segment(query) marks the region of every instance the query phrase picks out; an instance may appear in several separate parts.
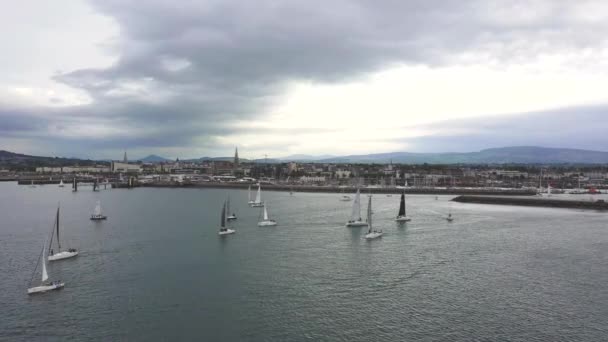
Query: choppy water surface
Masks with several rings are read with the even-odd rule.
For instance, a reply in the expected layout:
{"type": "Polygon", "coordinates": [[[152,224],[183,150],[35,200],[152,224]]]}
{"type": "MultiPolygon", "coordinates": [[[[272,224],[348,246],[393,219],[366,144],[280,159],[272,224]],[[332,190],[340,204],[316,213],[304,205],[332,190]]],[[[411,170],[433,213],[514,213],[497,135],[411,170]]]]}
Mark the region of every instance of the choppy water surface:
{"type": "Polygon", "coordinates": [[[95,193],[84,187],[77,193],[51,185],[33,188],[0,182],[0,270],[2,289],[0,296],[0,340],[96,340],[163,341],[190,340],[223,341],[254,340],[293,341],[307,340],[376,341],[602,341],[608,340],[608,214],[586,211],[450,203],[448,196],[408,196],[408,213],[414,220],[402,227],[392,222],[398,207],[399,196],[374,195],[374,220],[386,233],[380,240],[364,241],[364,228],[345,228],[352,202],[339,202],[340,194],[318,194],[266,192],[270,215],[280,223],[276,228],[257,228],[259,209],[246,207],[247,191],[200,189],[159,189],[109,190],[95,193]],[[78,258],[50,264],[51,278],[66,281],[65,289],[31,297],[25,293],[43,242],[50,229],[58,201],[62,206],[63,234],[67,245],[81,249],[78,258]],[[239,219],[233,224],[238,234],[222,238],[216,235],[222,201],[228,194],[239,219]],[[91,222],[89,216],[99,198],[109,219],[104,222],[91,222]],[[452,224],[443,219],[450,209],[456,218],[452,224]]]}

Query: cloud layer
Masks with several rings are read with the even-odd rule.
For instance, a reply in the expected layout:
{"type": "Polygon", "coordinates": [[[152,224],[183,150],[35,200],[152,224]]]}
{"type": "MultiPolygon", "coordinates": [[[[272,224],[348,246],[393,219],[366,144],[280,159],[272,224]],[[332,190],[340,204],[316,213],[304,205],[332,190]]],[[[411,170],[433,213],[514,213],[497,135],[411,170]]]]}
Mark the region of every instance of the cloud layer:
{"type": "MultiPolygon", "coordinates": [[[[254,130],[246,125],[266,121],[273,108],[280,106],[290,85],[300,82],[337,85],[364,80],[375,73],[405,65],[422,65],[439,68],[455,65],[484,66],[508,71],[511,66],[526,64],[594,74],[604,74],[607,49],[605,38],[608,29],[608,7],[600,1],[378,1],[325,1],[322,6],[306,1],[145,1],[90,1],[92,9],[115,21],[120,34],[105,44],[105,52],[115,54],[116,61],[108,67],[81,68],[48,76],[54,81],[87,93],[91,103],[74,106],[18,106],[0,105],[0,143],[7,145],[29,139],[31,148],[40,142],[55,153],[106,157],[125,148],[143,153],[173,154],[191,157],[224,154],[236,145],[247,145],[248,141],[230,141],[228,137],[256,139],[256,134],[269,144],[252,144],[252,153],[308,153],[317,151],[287,151],[276,145],[272,130],[254,130]]],[[[470,136],[438,134],[416,140],[406,137],[399,142],[370,134],[369,143],[386,141],[388,145],[427,151],[459,146],[459,150],[473,149],[483,145],[510,145],[510,141],[554,145],[559,142],[558,129],[529,131],[532,135],[518,136],[520,120],[514,117],[497,120],[489,118],[488,124],[507,128],[511,135],[485,134],[480,121],[467,122],[467,129],[482,128],[470,136]]],[[[305,139],[314,139],[314,133],[304,128],[289,135],[293,145],[305,150],[305,139]]],[[[522,118],[545,122],[547,114],[530,112],[522,118]]],[[[558,113],[561,118],[581,114],[571,110],[558,113]]],[[[573,147],[579,140],[572,138],[564,146],[573,147]]],[[[598,113],[590,119],[604,121],[598,113]]],[[[327,130],[340,130],[341,126],[330,126],[327,130]]],[[[438,101],[446,94],[436,93],[438,101]]],[[[503,112],[498,108],[492,114],[503,112]]]]}

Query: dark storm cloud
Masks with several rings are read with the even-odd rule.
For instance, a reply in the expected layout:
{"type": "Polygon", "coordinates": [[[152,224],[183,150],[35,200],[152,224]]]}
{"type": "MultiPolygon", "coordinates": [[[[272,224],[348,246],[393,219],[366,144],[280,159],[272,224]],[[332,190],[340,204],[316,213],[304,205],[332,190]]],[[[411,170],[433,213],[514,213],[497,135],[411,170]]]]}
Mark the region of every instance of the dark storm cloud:
{"type": "MultiPolygon", "coordinates": [[[[354,1],[337,0],[318,3],[307,1],[165,1],[91,0],[95,9],[115,20],[120,28],[120,36],[112,50],[118,54],[118,61],[110,67],[97,69],[80,69],[54,76],[55,80],[88,92],[94,100],[92,104],[78,109],[79,113],[66,113],[47,119],[50,125],[58,124],[68,127],[91,122],[120,131],[129,130],[128,134],[112,136],[110,142],[102,138],[90,137],[91,148],[110,146],[149,147],[170,146],[194,147],[202,141],[213,141],[215,137],[246,129],[228,124],[234,120],[260,118],[265,108],[272,105],[288,80],[307,80],[325,82],[342,82],[397,64],[440,65],[453,62],[458,54],[482,52],[482,59],[526,59],[549,47],[554,51],[593,46],[602,30],[597,30],[598,23],[578,23],[573,31],[566,2],[499,2],[446,0],[442,1],[354,1]]],[[[41,130],[38,125],[31,130],[41,130]]]]}
{"type": "Polygon", "coordinates": [[[474,151],[488,148],[508,146],[535,146],[573,148],[608,151],[608,119],[608,105],[598,105],[567,108],[554,110],[525,113],[503,117],[451,120],[429,125],[423,127],[437,132],[432,135],[406,140],[410,150],[424,152],[463,152],[474,151]]]}

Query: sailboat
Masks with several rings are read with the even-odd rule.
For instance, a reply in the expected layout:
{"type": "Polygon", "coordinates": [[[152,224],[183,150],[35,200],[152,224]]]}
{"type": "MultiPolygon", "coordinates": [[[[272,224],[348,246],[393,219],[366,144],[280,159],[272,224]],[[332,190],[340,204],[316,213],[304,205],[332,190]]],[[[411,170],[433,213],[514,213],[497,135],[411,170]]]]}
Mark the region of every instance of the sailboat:
{"type": "Polygon", "coordinates": [[[369,227],[367,234],[366,233],[365,238],[369,240],[381,237],[383,234],[382,230],[377,230],[373,229],[372,224],[372,197],[369,197],[367,213],[367,220],[369,227]]]}
{"type": "Polygon", "coordinates": [[[449,213],[447,217],[446,216],[446,220],[449,222],[452,222],[454,219],[451,213],[449,213]]]}
{"type": "Polygon", "coordinates": [[[233,211],[231,214],[230,209],[230,200],[228,197],[226,204],[226,213],[227,217],[225,218],[229,221],[232,220],[236,220],[237,218],[236,214],[233,211]]]}
{"type": "Polygon", "coordinates": [[[36,186],[34,183],[34,181],[32,179],[30,187],[33,188],[37,187],[36,186]]]}
{"type": "Polygon", "coordinates": [[[75,249],[71,248],[66,251],[61,251],[61,245],[59,232],[60,222],[59,218],[60,216],[60,208],[58,207],[56,215],[55,223],[53,231],[51,237],[49,245],[50,250],[48,256],[48,261],[53,261],[65,259],[77,256],[79,252],[75,249]],[[52,250],[54,237],[56,236],[57,245],[59,252],[55,254],[53,248],[52,250]]]}
{"type": "MultiPolygon", "coordinates": [[[[38,268],[38,264],[42,263],[41,270],[42,270],[41,275],[41,281],[40,285],[28,288],[27,292],[30,294],[42,293],[63,288],[66,285],[60,281],[56,281],[48,282],[49,276],[46,267],[46,262],[45,258],[46,254],[46,242],[45,242],[42,249],[41,256],[38,261],[34,270],[34,274],[32,277],[32,281],[35,274],[35,270],[38,268]]],[[[30,283],[31,286],[31,280],[30,283]]]]}
{"type": "Polygon", "coordinates": [[[368,224],[369,223],[363,221],[361,217],[360,206],[360,191],[358,188],[357,190],[353,204],[350,220],[346,223],[347,228],[348,227],[358,227],[367,226],[368,224]]]}
{"type": "Polygon", "coordinates": [[[411,218],[406,215],[406,214],[405,193],[402,193],[400,203],[400,205],[397,217],[396,217],[395,221],[400,222],[407,222],[411,221],[411,218]]]}
{"type": "Polygon", "coordinates": [[[92,214],[90,219],[93,220],[106,220],[107,218],[107,216],[105,216],[102,214],[102,210],[101,206],[100,201],[97,201],[93,214],[92,214]]]}
{"type": "Polygon", "coordinates": [[[254,202],[251,197],[251,185],[249,185],[248,188],[248,204],[251,205],[254,203],[254,202]]]}
{"type": "Polygon", "coordinates": [[[62,188],[64,187],[64,184],[62,179],[61,178],[59,185],[58,186],[62,188]]]}
{"type": "Polygon", "coordinates": [[[347,195],[344,194],[344,190],[343,188],[341,192],[342,194],[342,195],[340,199],[340,201],[351,201],[351,197],[347,195]]]}
{"type": "Polygon", "coordinates": [[[72,191],[75,192],[77,192],[77,188],[78,186],[77,181],[75,176],[73,179],[73,184],[72,188],[73,187],[72,191]]]}
{"type": "Polygon", "coordinates": [[[266,206],[264,206],[263,213],[263,220],[259,222],[258,221],[258,226],[262,227],[263,226],[276,226],[277,224],[277,222],[273,220],[269,219],[268,211],[266,206]]]}
{"type": "Polygon", "coordinates": [[[93,186],[93,191],[95,192],[99,191],[98,186],[98,181],[97,177],[94,181],[93,186]]]}
{"type": "Polygon", "coordinates": [[[262,202],[261,197],[261,186],[262,185],[258,184],[258,188],[255,201],[250,204],[252,208],[253,207],[262,207],[264,206],[264,202],[262,202]]]}
{"type": "Polygon", "coordinates": [[[226,217],[227,209],[227,205],[226,200],[223,205],[221,213],[221,217],[220,228],[218,232],[218,235],[226,235],[235,233],[235,230],[227,228],[227,221],[226,217]]]}

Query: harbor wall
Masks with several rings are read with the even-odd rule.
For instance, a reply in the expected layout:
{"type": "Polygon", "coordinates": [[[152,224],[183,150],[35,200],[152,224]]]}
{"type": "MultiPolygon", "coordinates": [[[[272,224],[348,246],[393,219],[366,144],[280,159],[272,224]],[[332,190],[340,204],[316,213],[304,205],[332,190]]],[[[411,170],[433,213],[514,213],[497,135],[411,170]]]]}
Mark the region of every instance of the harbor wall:
{"type": "Polygon", "coordinates": [[[580,209],[603,210],[608,210],[608,203],[603,200],[589,201],[559,199],[528,197],[505,197],[465,195],[461,195],[453,199],[452,201],[463,203],[488,204],[503,205],[528,206],[541,207],[563,208],[580,209]]]}

